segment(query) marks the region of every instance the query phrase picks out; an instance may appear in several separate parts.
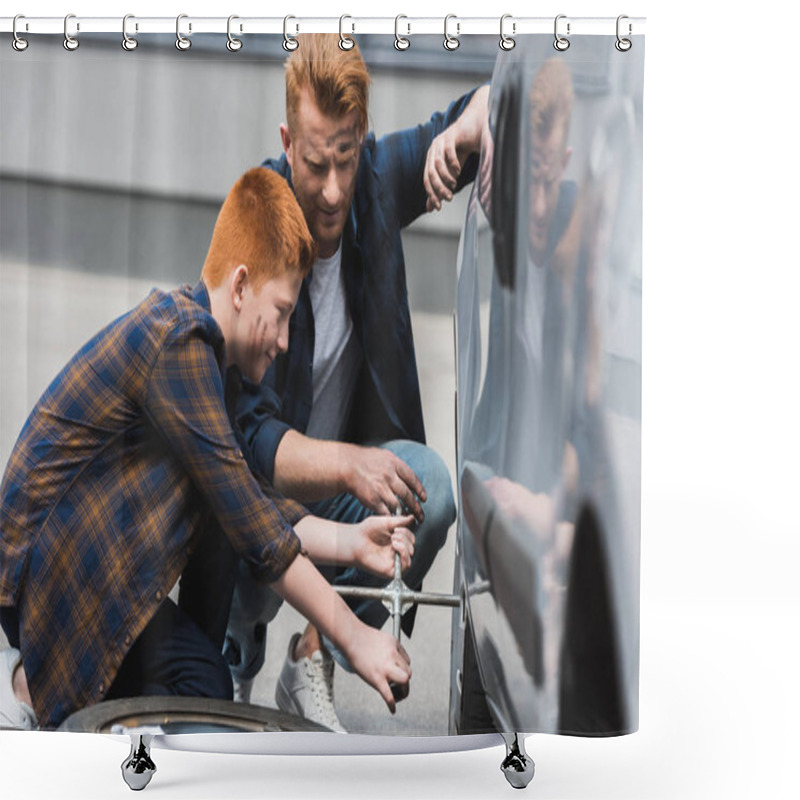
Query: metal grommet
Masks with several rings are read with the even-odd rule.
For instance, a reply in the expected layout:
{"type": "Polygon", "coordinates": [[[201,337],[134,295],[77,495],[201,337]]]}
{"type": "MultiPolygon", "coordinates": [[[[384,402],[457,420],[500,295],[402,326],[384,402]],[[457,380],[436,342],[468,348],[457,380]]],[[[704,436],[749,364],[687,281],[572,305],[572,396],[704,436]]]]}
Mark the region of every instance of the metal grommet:
{"type": "MultiPolygon", "coordinates": [[[[500,20],[500,40],[499,45],[502,50],[509,51],[513,49],[516,43],[514,39],[504,33],[504,23],[506,19],[512,18],[512,14],[504,14],[500,20]]],[[[512,34],[516,34],[516,24],[512,21],[512,34]]]]}
{"type": "MultiPolygon", "coordinates": [[[[69,20],[76,18],[76,14],[66,14],[64,22],[64,40],[63,45],[65,49],[71,52],[76,50],[79,46],[79,42],[78,39],[69,35],[68,28],[69,20]]],[[[76,30],[79,30],[79,25],[77,25],[76,30]]]]}
{"type": "MultiPolygon", "coordinates": [[[[121,45],[126,51],[130,51],[135,50],[138,45],[138,40],[127,35],[127,20],[136,18],[131,13],[124,16],[122,24],[122,33],[123,37],[121,45]]],[[[137,26],[136,25],[138,31],[138,24],[137,26]]]]}
{"type": "MultiPolygon", "coordinates": [[[[244,43],[240,39],[233,37],[231,30],[231,24],[234,19],[239,19],[238,15],[232,15],[228,17],[227,26],[227,34],[228,40],[225,45],[230,52],[237,52],[242,49],[244,43]]],[[[240,33],[242,29],[240,25],[240,33]]]]}
{"type": "MultiPolygon", "coordinates": [[[[399,51],[404,51],[410,47],[410,39],[399,36],[399,23],[400,19],[407,19],[407,15],[398,15],[395,19],[395,38],[394,47],[399,51]]],[[[406,23],[408,28],[407,35],[410,35],[410,23],[406,23]]]]}
{"type": "MultiPolygon", "coordinates": [[[[560,14],[555,17],[554,28],[555,41],[554,42],[554,48],[561,52],[566,51],[570,45],[570,40],[560,35],[558,30],[559,20],[568,18],[565,14],[560,14]]],[[[570,33],[570,23],[567,21],[567,37],[570,33]]]]}
{"type": "Polygon", "coordinates": [[[288,34],[287,25],[289,20],[293,20],[296,18],[291,15],[287,15],[284,19],[284,24],[283,28],[284,40],[282,44],[283,47],[286,51],[291,52],[295,50],[299,47],[299,43],[296,38],[288,34]]]}
{"type": "MultiPolygon", "coordinates": [[[[175,45],[178,50],[183,51],[188,50],[191,46],[191,40],[183,36],[180,29],[181,20],[188,18],[188,14],[180,14],[176,19],[176,41],[175,45]]],[[[191,24],[190,26],[190,32],[191,30],[191,24]]]]}
{"type": "Polygon", "coordinates": [[[448,23],[450,19],[456,18],[456,14],[449,14],[445,17],[444,24],[444,36],[443,47],[449,51],[455,51],[460,45],[460,40],[457,38],[460,32],[460,23],[456,22],[456,36],[451,36],[448,32],[448,23]]]}
{"type": "MultiPolygon", "coordinates": [[[[632,43],[630,39],[621,37],[620,32],[620,24],[623,19],[628,19],[628,15],[621,15],[617,18],[616,29],[616,34],[617,40],[615,43],[615,48],[621,52],[626,52],[631,49],[632,43]]],[[[632,34],[632,26],[629,22],[628,27],[628,34],[632,34]]]]}
{"type": "MultiPolygon", "coordinates": [[[[343,24],[345,19],[352,19],[351,15],[345,14],[340,17],[339,24],[339,38],[340,36],[339,45],[340,49],[344,51],[350,51],[355,45],[355,40],[349,35],[345,35],[343,32],[343,24]]],[[[354,26],[352,26],[352,30],[354,30],[354,26]]]]}
{"type": "Polygon", "coordinates": [[[24,15],[19,14],[15,16],[13,20],[12,31],[13,35],[12,46],[16,52],[22,52],[27,49],[29,42],[25,39],[20,37],[17,31],[17,24],[19,19],[25,19],[24,15]]]}

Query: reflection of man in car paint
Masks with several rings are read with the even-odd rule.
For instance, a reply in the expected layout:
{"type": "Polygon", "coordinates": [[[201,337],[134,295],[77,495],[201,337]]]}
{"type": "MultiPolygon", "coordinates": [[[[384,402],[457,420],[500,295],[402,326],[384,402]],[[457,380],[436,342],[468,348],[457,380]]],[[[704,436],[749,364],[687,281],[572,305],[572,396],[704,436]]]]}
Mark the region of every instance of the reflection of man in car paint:
{"type": "Polygon", "coordinates": [[[563,442],[562,431],[539,430],[541,419],[557,398],[543,398],[560,373],[560,361],[550,356],[563,345],[564,271],[557,268],[556,252],[572,219],[576,190],[575,184],[563,178],[571,153],[568,137],[573,95],[570,71],[561,59],[554,59],[543,64],[532,81],[528,99],[529,161],[527,165],[529,206],[528,219],[528,251],[517,253],[517,263],[509,267],[513,272],[513,288],[505,287],[499,275],[510,274],[508,265],[497,265],[492,280],[487,371],[474,419],[468,458],[491,466],[497,474],[508,477],[537,492],[549,492],[566,459],[562,450],[553,454],[554,437],[563,442]],[[536,442],[538,453],[531,454],[529,442],[536,442]]]}
{"type": "Polygon", "coordinates": [[[572,84],[568,69],[562,61],[554,60],[544,64],[534,80],[530,94],[530,142],[528,179],[529,201],[528,236],[530,253],[533,263],[539,267],[545,267],[556,243],[552,239],[551,227],[557,208],[562,185],[562,180],[573,150],[567,144],[573,98],[572,84]]]}
{"type": "MultiPolygon", "coordinates": [[[[508,518],[521,521],[531,533],[540,571],[535,612],[541,616],[545,634],[536,650],[538,663],[529,664],[537,685],[549,684],[557,669],[557,637],[548,634],[559,604],[574,527],[567,520],[568,497],[574,492],[579,467],[569,434],[568,384],[563,355],[570,339],[566,310],[569,294],[569,260],[559,256],[571,243],[570,231],[576,193],[574,184],[563,179],[571,154],[568,139],[573,96],[571,73],[561,58],[544,63],[534,77],[528,95],[528,162],[525,167],[528,214],[517,221],[527,225],[527,250],[517,252],[515,265],[496,264],[492,286],[486,375],[465,449],[465,459],[482,464],[492,473],[484,482],[499,508],[508,518]]],[[[544,725],[555,720],[555,703],[541,710],[544,725]]],[[[494,142],[495,153],[508,149],[504,142],[494,142]]]]}

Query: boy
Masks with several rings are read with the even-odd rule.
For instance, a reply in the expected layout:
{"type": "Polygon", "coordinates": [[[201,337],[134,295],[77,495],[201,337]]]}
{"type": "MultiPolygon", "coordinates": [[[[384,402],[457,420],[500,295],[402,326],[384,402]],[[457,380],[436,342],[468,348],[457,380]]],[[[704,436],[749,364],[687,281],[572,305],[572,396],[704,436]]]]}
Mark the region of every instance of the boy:
{"type": "Polygon", "coordinates": [[[390,576],[395,551],[407,567],[414,549],[408,518],[378,518],[367,525],[345,526],[310,517],[300,504],[282,498],[246,466],[227,412],[236,401],[237,380],[225,380],[226,370],[258,383],[275,356],[288,348],[288,324],[303,279],[315,258],[316,248],[291,190],[283,179],[262,167],[248,171],[231,190],[220,212],[199,284],[167,293],[154,290],[143,302],[93,337],[62,370],[32,410],[10,457],[0,489],[0,621],[13,649],[2,652],[0,684],[4,726],[54,728],[78,708],[106,699],[144,694],[172,694],[232,698],[231,678],[221,653],[237,559],[243,559],[256,579],[267,583],[343,648],[358,673],[395,709],[389,682],[408,683],[410,659],[396,640],[359,622],[306,556],[328,563],[349,564],[390,576]],[[177,579],[181,579],[178,605],[166,597],[177,579]]]}

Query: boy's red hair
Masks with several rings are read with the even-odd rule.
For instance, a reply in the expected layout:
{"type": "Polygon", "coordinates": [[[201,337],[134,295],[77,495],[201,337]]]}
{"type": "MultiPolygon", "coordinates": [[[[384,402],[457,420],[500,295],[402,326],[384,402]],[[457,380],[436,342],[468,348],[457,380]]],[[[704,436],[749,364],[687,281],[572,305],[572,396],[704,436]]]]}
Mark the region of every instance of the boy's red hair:
{"type": "Polygon", "coordinates": [[[203,280],[210,289],[217,288],[232,271],[242,264],[247,266],[255,288],[259,288],[265,281],[288,272],[298,272],[304,277],[308,274],[316,257],[316,247],[296,198],[285,180],[275,172],[262,166],[249,170],[236,182],[223,203],[215,225],[202,273],[203,280]]]}

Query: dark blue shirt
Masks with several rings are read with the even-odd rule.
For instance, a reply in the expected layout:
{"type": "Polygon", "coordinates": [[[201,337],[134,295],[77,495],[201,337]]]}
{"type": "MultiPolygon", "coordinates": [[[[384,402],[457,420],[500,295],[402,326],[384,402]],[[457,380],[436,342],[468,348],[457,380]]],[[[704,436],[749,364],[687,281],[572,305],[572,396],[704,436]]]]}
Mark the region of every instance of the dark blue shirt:
{"type": "MultiPolygon", "coordinates": [[[[423,177],[427,152],[433,139],[459,117],[473,96],[471,92],[452,103],[445,112],[437,112],[424,124],[376,139],[373,133],[367,136],[362,147],[353,202],[343,234],[342,268],[348,305],[363,357],[344,440],[359,443],[405,438],[425,443],[418,376],[409,310],[401,230],[427,210],[423,177]]],[[[237,406],[237,418],[250,466],[273,482],[274,458],[281,439],[289,428],[306,433],[313,399],[312,368],[315,333],[308,278],[304,281],[290,325],[289,350],[274,360],[259,387],[245,381],[237,406]]],[[[467,159],[459,178],[457,191],[475,178],[479,158],[474,155],[467,159]]],[[[291,185],[291,171],[285,156],[265,161],[263,165],[283,175],[291,185]]]]}

